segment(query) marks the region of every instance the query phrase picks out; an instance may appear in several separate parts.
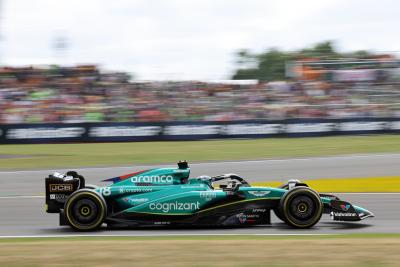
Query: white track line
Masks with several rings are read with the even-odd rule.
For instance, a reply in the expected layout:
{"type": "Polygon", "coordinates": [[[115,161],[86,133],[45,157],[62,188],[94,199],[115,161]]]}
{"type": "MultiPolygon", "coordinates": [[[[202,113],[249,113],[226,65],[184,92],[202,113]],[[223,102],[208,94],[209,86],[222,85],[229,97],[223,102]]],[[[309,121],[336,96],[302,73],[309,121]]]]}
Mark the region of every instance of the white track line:
{"type": "Polygon", "coordinates": [[[122,235],[109,234],[111,235],[103,234],[84,234],[78,235],[80,234],[58,235],[25,235],[17,236],[19,235],[4,236],[0,236],[0,239],[13,238],[65,238],[88,237],[180,237],[185,236],[183,237],[198,236],[323,236],[342,235],[340,234],[300,234],[302,233],[294,234],[228,234],[230,233],[224,234],[212,234],[209,233],[205,234],[150,234],[128,235],[122,235]]]}
{"type": "MultiPolygon", "coordinates": [[[[358,158],[368,158],[392,156],[400,156],[400,153],[384,153],[380,154],[358,154],[342,155],[338,155],[319,157],[291,158],[285,159],[266,159],[260,160],[226,161],[206,162],[188,163],[193,166],[203,165],[230,164],[247,164],[256,163],[279,162],[301,161],[320,160],[345,159],[358,158]]],[[[98,167],[76,168],[68,168],[78,171],[90,170],[94,170],[113,169],[113,168],[120,169],[145,168],[156,166],[164,167],[174,165],[172,164],[160,164],[134,165],[130,166],[118,166],[98,167]]],[[[51,172],[58,169],[59,171],[68,170],[64,168],[55,168],[53,169],[30,170],[12,171],[0,171],[0,174],[28,173],[33,173],[42,172],[46,171],[51,172]]]]}
{"type": "Polygon", "coordinates": [[[23,199],[38,198],[45,198],[45,196],[41,195],[34,195],[30,196],[0,196],[0,199],[23,199]]]}

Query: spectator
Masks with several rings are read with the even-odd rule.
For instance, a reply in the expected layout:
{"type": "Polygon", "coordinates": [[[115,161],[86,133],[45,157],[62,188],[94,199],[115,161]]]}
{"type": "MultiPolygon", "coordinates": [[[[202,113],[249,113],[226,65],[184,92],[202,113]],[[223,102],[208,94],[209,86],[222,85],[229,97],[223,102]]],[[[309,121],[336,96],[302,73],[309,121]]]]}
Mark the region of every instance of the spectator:
{"type": "MultiPolygon", "coordinates": [[[[277,82],[261,83],[254,81],[222,81],[212,82],[190,81],[174,82],[170,81],[160,82],[150,82],[129,81],[129,75],[122,73],[102,73],[94,66],[79,66],[68,68],[51,66],[47,68],[0,68],[0,123],[87,122],[95,122],[112,121],[116,122],[131,121],[170,121],[193,120],[226,121],[251,119],[326,118],[400,116],[400,95],[398,71],[381,69],[377,80],[372,80],[364,74],[373,75],[371,70],[363,74],[359,68],[356,73],[338,72],[335,79],[325,80],[321,75],[311,78],[277,82]],[[351,81],[352,77],[357,77],[357,81],[351,81]]],[[[318,72],[327,72],[319,68],[318,72]]]]}

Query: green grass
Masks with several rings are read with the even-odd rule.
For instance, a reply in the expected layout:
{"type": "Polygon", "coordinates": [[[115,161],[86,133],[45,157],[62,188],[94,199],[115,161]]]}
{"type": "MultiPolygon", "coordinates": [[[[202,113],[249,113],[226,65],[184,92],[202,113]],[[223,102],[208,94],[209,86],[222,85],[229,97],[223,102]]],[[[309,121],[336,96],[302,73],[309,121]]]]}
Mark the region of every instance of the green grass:
{"type": "Polygon", "coordinates": [[[389,238],[400,239],[400,233],[356,233],[344,234],[340,233],[336,234],[305,235],[299,231],[297,235],[295,230],[292,235],[248,235],[244,234],[220,235],[211,235],[213,234],[205,235],[179,235],[157,236],[92,236],[50,237],[22,237],[0,238],[0,243],[48,242],[63,241],[96,241],[154,241],[189,240],[202,240],[206,241],[219,240],[294,240],[309,240],[332,239],[376,239],[389,238]]]}
{"type": "Polygon", "coordinates": [[[58,167],[107,166],[142,164],[148,164],[171,163],[181,159],[185,159],[191,162],[200,161],[242,160],[255,159],[323,156],[346,154],[400,152],[400,135],[375,135],[371,136],[328,137],[310,138],[277,138],[246,140],[223,140],[180,142],[142,142],[120,143],[104,143],[74,144],[0,145],[0,169],[24,169],[58,167]],[[12,158],[6,158],[11,155],[16,155],[12,158]]]}
{"type": "Polygon", "coordinates": [[[400,239],[398,235],[335,235],[331,236],[235,236],[204,236],[200,237],[190,236],[180,237],[112,237],[108,238],[104,237],[68,238],[24,239],[0,241],[0,266],[14,267],[29,266],[116,266],[120,267],[131,266],[166,266],[177,267],[200,266],[266,266],[329,267],[345,265],[349,267],[370,266],[397,266],[400,261],[400,239]]]}

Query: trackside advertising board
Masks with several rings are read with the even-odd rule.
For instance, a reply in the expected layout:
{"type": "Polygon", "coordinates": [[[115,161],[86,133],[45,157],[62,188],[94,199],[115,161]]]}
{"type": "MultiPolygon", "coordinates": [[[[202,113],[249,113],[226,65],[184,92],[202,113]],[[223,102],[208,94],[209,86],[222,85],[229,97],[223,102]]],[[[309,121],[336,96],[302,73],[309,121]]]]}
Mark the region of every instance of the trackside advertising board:
{"type": "Polygon", "coordinates": [[[43,124],[8,124],[0,125],[0,144],[37,143],[87,142],[108,142],[141,141],[186,140],[197,140],[231,138],[254,138],[277,137],[298,137],[317,136],[365,134],[400,133],[400,118],[359,118],[357,119],[298,119],[274,121],[270,120],[255,120],[220,122],[189,121],[175,122],[155,122],[137,123],[133,122],[119,123],[79,123],[71,124],[67,123],[43,124]]]}

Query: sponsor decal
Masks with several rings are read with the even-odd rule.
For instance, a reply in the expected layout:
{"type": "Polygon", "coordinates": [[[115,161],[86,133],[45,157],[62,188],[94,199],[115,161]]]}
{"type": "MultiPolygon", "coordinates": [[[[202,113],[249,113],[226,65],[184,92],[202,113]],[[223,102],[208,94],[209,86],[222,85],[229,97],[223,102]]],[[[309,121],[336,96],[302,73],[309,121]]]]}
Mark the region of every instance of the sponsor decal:
{"type": "Polygon", "coordinates": [[[245,223],[247,219],[246,215],[245,215],[242,213],[238,214],[235,216],[238,218],[239,222],[243,224],[244,223],[245,223]]]}
{"type": "Polygon", "coordinates": [[[52,200],[55,200],[59,202],[65,202],[67,200],[68,196],[69,195],[63,194],[50,194],[49,198],[52,200]]]}
{"type": "Polygon", "coordinates": [[[161,130],[161,126],[105,126],[103,127],[94,127],[90,129],[89,136],[92,137],[110,137],[119,136],[123,137],[138,136],[155,136],[159,134],[161,130]]]}
{"type": "Polygon", "coordinates": [[[266,209],[253,209],[252,212],[257,213],[262,213],[266,212],[266,209]]]}
{"type": "Polygon", "coordinates": [[[335,125],[334,123],[295,123],[291,124],[287,124],[286,128],[286,132],[289,133],[311,133],[328,132],[332,131],[335,125]]]}
{"type": "Polygon", "coordinates": [[[390,127],[388,127],[392,130],[400,130],[400,121],[394,121],[389,123],[390,127]]]}
{"type": "Polygon", "coordinates": [[[101,194],[104,196],[110,196],[111,194],[111,188],[109,187],[103,187],[105,188],[101,188],[99,189],[101,194]]]}
{"type": "Polygon", "coordinates": [[[221,125],[173,125],[171,126],[166,126],[164,130],[164,135],[171,136],[178,135],[215,135],[219,134],[221,125]]]}
{"type": "Polygon", "coordinates": [[[173,176],[169,175],[160,175],[162,176],[157,175],[153,175],[151,176],[135,176],[131,178],[131,181],[134,183],[144,182],[147,183],[173,183],[173,176]]]}
{"type": "Polygon", "coordinates": [[[337,200],[337,197],[333,195],[330,195],[320,194],[320,197],[329,198],[327,199],[333,200],[337,200]]]}
{"type": "Polygon", "coordinates": [[[200,192],[200,198],[205,198],[203,199],[209,200],[213,199],[217,197],[217,193],[215,192],[211,192],[207,191],[205,192],[200,192]]]}
{"type": "Polygon", "coordinates": [[[337,212],[333,212],[333,215],[336,217],[357,217],[357,214],[355,213],[349,213],[337,212]]]}
{"type": "Polygon", "coordinates": [[[142,202],[140,203],[145,202],[146,202],[150,200],[147,198],[134,198],[129,200],[131,202],[142,202]]]}
{"type": "Polygon", "coordinates": [[[227,125],[224,129],[223,134],[230,135],[251,135],[270,134],[277,134],[279,133],[281,128],[281,124],[230,124],[232,125],[227,125]]]}
{"type": "Polygon", "coordinates": [[[243,224],[244,223],[248,222],[249,223],[254,223],[259,217],[259,215],[255,214],[246,214],[240,213],[235,216],[238,218],[239,222],[243,224]]]}
{"type": "Polygon", "coordinates": [[[350,204],[341,204],[340,207],[342,210],[347,211],[348,211],[351,206],[350,204]]]}
{"type": "Polygon", "coordinates": [[[85,128],[81,127],[59,127],[61,128],[53,127],[41,127],[37,128],[20,128],[12,129],[8,130],[7,135],[7,139],[35,139],[62,138],[77,138],[82,136],[85,132],[85,128]]]}
{"type": "Polygon", "coordinates": [[[72,192],[73,190],[73,184],[50,184],[49,187],[50,192],[72,192]]]}
{"type": "Polygon", "coordinates": [[[119,190],[120,195],[121,194],[128,193],[142,193],[151,192],[154,190],[150,188],[122,188],[122,186],[119,190]]]}
{"type": "Polygon", "coordinates": [[[387,122],[375,121],[369,122],[365,122],[359,121],[361,122],[341,122],[340,125],[340,130],[343,131],[372,131],[381,130],[385,129],[386,123],[387,122]]]}
{"type": "Polygon", "coordinates": [[[248,191],[248,193],[255,196],[260,197],[268,195],[271,191],[248,191]]]}
{"type": "Polygon", "coordinates": [[[156,203],[152,203],[148,206],[152,210],[156,210],[161,211],[165,213],[167,213],[171,211],[189,211],[198,210],[200,207],[200,202],[180,202],[174,201],[176,202],[156,203]]]}

